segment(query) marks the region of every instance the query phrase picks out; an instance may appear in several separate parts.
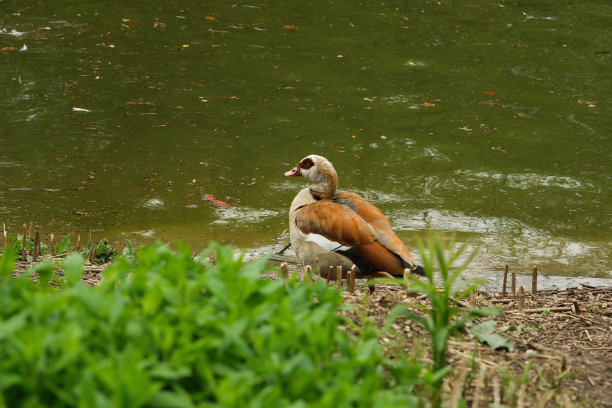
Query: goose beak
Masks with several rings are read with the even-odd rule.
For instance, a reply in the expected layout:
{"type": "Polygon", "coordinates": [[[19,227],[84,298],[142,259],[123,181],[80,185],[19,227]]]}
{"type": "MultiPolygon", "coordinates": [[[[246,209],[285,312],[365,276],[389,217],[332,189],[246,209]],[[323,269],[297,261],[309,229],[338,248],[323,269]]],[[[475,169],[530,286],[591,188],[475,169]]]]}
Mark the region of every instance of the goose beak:
{"type": "Polygon", "coordinates": [[[296,166],[291,170],[284,173],[284,177],[289,177],[302,176],[300,169],[296,166]]]}

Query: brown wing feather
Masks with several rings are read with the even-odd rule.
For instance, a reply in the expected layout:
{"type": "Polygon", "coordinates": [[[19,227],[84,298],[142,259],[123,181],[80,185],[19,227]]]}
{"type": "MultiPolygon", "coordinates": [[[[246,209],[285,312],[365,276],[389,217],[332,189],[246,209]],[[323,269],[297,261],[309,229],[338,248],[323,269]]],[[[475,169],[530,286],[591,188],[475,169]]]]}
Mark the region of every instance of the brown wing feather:
{"type": "Polygon", "coordinates": [[[373,229],[377,240],[385,248],[401,257],[406,261],[413,265],[414,263],[410,252],[405,245],[393,230],[390,223],[384,214],[375,206],[358,195],[353,193],[343,192],[336,195],[336,200],[340,203],[345,203],[349,207],[355,208],[359,214],[373,229]]]}
{"type": "Polygon", "coordinates": [[[314,233],[322,235],[331,240],[338,242],[343,245],[351,246],[371,244],[375,239],[375,235],[373,230],[364,219],[354,212],[342,205],[331,201],[317,201],[299,209],[296,215],[296,223],[299,229],[305,233],[314,233]]]}
{"type": "Polygon", "coordinates": [[[376,240],[374,243],[357,247],[359,254],[377,269],[375,270],[384,271],[396,276],[403,276],[405,267],[404,265],[398,256],[383,246],[376,240]]]}

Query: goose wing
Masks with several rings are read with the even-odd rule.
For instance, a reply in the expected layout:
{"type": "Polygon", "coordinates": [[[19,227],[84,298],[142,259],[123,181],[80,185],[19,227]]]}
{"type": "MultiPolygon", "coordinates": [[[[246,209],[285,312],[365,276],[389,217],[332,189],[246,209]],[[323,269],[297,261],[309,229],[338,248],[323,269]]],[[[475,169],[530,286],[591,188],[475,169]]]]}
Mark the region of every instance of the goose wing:
{"type": "Polygon", "coordinates": [[[349,208],[353,208],[362,219],[370,225],[374,232],[375,238],[382,246],[403,259],[411,269],[414,264],[411,253],[399,237],[395,234],[390,223],[384,214],[375,206],[357,194],[353,193],[342,192],[336,196],[335,201],[349,208]]]}

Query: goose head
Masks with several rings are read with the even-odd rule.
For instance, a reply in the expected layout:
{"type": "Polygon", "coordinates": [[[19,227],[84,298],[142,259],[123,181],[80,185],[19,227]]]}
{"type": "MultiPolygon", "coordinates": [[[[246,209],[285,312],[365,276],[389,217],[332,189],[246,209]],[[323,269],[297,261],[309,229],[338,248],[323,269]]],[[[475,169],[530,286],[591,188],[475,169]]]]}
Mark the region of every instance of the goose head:
{"type": "Polygon", "coordinates": [[[283,174],[286,177],[305,177],[310,179],[313,183],[309,190],[316,199],[329,199],[335,195],[337,184],[337,174],[332,164],[324,157],[317,155],[309,155],[304,158],[292,169],[283,174]]]}

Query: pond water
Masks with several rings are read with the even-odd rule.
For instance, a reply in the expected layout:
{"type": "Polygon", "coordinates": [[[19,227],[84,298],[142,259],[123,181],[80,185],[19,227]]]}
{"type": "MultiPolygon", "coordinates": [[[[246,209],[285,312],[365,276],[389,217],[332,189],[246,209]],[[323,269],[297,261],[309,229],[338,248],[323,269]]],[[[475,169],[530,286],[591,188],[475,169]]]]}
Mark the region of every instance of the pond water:
{"type": "Polygon", "coordinates": [[[480,249],[470,270],[484,277],[508,263],[511,269],[528,272],[533,264],[549,274],[601,278],[612,274],[612,32],[612,5],[608,0],[578,1],[500,1],[278,2],[133,1],[129,2],[0,0],[0,221],[15,229],[33,220],[45,234],[81,233],[93,229],[95,238],[137,243],[183,241],[200,250],[213,240],[263,252],[284,243],[289,203],[306,181],[282,178],[282,174],[310,152],[326,156],[338,169],[340,189],[361,193],[383,210],[409,247],[429,229],[440,230],[480,249]],[[224,209],[202,199],[204,193],[235,206],[224,209]]]}

